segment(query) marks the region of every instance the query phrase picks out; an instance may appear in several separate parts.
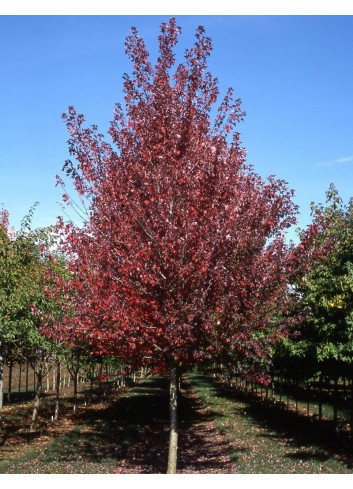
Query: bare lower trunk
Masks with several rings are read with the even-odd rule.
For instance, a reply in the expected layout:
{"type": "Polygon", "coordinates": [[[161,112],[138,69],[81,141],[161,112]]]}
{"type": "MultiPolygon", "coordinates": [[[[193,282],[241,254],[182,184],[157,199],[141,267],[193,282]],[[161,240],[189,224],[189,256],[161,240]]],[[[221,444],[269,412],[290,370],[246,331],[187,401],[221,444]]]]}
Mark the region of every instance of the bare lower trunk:
{"type": "Polygon", "coordinates": [[[177,407],[178,387],[177,368],[174,361],[170,368],[170,396],[169,400],[170,414],[170,433],[169,444],[168,465],[167,474],[176,474],[177,470],[177,455],[178,443],[177,420],[177,407]]]}
{"type": "Polygon", "coordinates": [[[338,397],[337,393],[338,387],[338,378],[335,378],[334,389],[334,398],[333,400],[334,404],[333,408],[334,414],[333,419],[334,417],[334,423],[336,427],[337,425],[338,418],[337,411],[337,403],[338,397]]]}
{"type": "MultiPolygon", "coordinates": [[[[2,416],[3,398],[3,359],[1,351],[0,353],[0,432],[1,430],[2,420],[2,416]]],[[[1,346],[1,341],[0,343],[0,348],[1,346]]]]}
{"type": "Polygon", "coordinates": [[[25,382],[26,384],[25,389],[26,393],[28,393],[29,373],[29,365],[27,360],[26,365],[26,378],[25,382]]]}
{"type": "Polygon", "coordinates": [[[20,394],[21,390],[22,376],[22,364],[20,361],[19,368],[19,376],[18,391],[20,394]]]}
{"type": "Polygon", "coordinates": [[[75,413],[77,409],[77,402],[78,384],[78,372],[74,372],[74,402],[73,409],[75,413]]]}
{"type": "Polygon", "coordinates": [[[43,372],[41,367],[37,375],[37,384],[35,393],[35,397],[33,409],[32,418],[30,426],[30,431],[33,431],[35,428],[37,423],[39,411],[41,394],[42,392],[42,388],[43,372]]]}
{"type": "Polygon", "coordinates": [[[101,395],[102,391],[102,379],[103,365],[100,366],[99,377],[99,392],[101,395]]]}
{"type": "Polygon", "coordinates": [[[55,410],[54,419],[58,419],[59,414],[59,410],[60,390],[60,374],[61,376],[60,367],[60,361],[57,362],[56,373],[56,385],[55,383],[56,393],[55,410]]]}
{"type": "Polygon", "coordinates": [[[49,371],[48,362],[46,366],[47,372],[46,387],[46,392],[49,392],[50,388],[50,382],[49,371]]]}
{"type": "MultiPolygon", "coordinates": [[[[351,433],[353,433],[353,378],[351,381],[351,433]]],[[[0,402],[1,404],[1,399],[0,402]]]]}
{"type": "Polygon", "coordinates": [[[319,381],[319,421],[323,420],[322,419],[322,380],[320,376],[319,381]]]}
{"type": "Polygon", "coordinates": [[[8,387],[7,398],[7,402],[9,403],[11,402],[12,386],[12,378],[13,364],[14,363],[10,362],[9,367],[9,376],[8,387]]]}

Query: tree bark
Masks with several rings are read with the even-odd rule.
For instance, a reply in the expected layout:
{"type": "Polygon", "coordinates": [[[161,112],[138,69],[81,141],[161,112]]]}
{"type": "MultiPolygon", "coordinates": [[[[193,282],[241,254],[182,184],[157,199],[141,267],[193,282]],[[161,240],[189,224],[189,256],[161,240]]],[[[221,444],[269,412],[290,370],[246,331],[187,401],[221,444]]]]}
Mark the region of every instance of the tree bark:
{"type": "Polygon", "coordinates": [[[27,360],[26,365],[26,377],[25,384],[26,382],[25,390],[27,394],[28,392],[28,388],[29,372],[29,364],[27,360]]]}
{"type": "Polygon", "coordinates": [[[33,369],[33,391],[36,392],[36,377],[35,372],[36,364],[35,361],[32,367],[33,369]]]}
{"type": "Polygon", "coordinates": [[[58,359],[57,363],[56,372],[56,382],[55,386],[56,392],[55,411],[54,418],[55,419],[57,420],[59,415],[59,410],[60,390],[60,374],[61,376],[60,367],[60,362],[58,359]]]}
{"type": "Polygon", "coordinates": [[[320,376],[319,381],[319,421],[323,420],[322,419],[322,379],[320,376]]]}
{"type": "Polygon", "coordinates": [[[30,431],[34,431],[38,418],[40,404],[40,400],[42,391],[43,371],[42,367],[41,365],[37,375],[37,383],[36,387],[34,404],[33,409],[32,418],[30,426],[30,431]]]}
{"type": "Polygon", "coordinates": [[[20,394],[21,390],[22,376],[22,362],[20,362],[19,365],[19,376],[18,391],[20,394]]]}
{"type": "Polygon", "coordinates": [[[54,366],[53,373],[53,379],[52,390],[56,391],[54,390],[56,390],[56,384],[57,372],[55,367],[54,366]]]}
{"type": "Polygon", "coordinates": [[[336,376],[334,383],[334,390],[333,409],[333,418],[335,426],[337,426],[338,417],[337,414],[338,395],[337,392],[338,382],[338,378],[336,376]]]}
{"type": "Polygon", "coordinates": [[[78,371],[74,371],[74,402],[73,409],[75,413],[77,409],[77,403],[78,385],[78,371]]]}
{"type": "Polygon", "coordinates": [[[167,474],[176,474],[177,470],[177,455],[178,443],[177,420],[177,405],[178,389],[177,366],[173,360],[170,367],[170,394],[169,398],[170,418],[170,431],[169,444],[168,465],[167,474]]]}
{"type": "MultiPolygon", "coordinates": [[[[351,433],[353,433],[353,378],[351,381],[351,433]]],[[[1,399],[0,401],[1,403],[1,399]]]]}
{"type": "Polygon", "coordinates": [[[1,351],[1,340],[0,343],[0,431],[1,433],[2,421],[2,416],[3,398],[3,359],[1,351]]]}
{"type": "Polygon", "coordinates": [[[7,398],[7,402],[9,403],[11,402],[12,386],[12,379],[13,363],[14,362],[10,361],[9,368],[9,374],[8,387],[7,398]]]}
{"type": "Polygon", "coordinates": [[[48,363],[47,361],[46,370],[47,368],[46,388],[46,392],[49,392],[50,388],[50,384],[49,369],[48,363]]]}

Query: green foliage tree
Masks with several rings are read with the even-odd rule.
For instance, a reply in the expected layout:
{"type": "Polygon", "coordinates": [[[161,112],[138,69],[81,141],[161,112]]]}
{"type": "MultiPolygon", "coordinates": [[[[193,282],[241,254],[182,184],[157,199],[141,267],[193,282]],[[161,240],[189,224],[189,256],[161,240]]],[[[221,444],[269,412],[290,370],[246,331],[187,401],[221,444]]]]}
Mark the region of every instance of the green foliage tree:
{"type": "MultiPolygon", "coordinates": [[[[313,265],[307,273],[293,284],[294,293],[300,298],[299,305],[305,316],[303,323],[294,325],[292,336],[277,346],[275,357],[275,366],[289,379],[307,382],[318,376],[321,382],[324,378],[336,381],[339,377],[352,378],[353,374],[353,256],[353,198],[345,205],[332,183],[327,193],[326,207],[322,205],[312,206],[312,211],[321,215],[324,222],[323,231],[316,236],[314,246],[321,249],[326,248],[326,253],[314,261],[313,265]]],[[[305,236],[300,232],[301,239],[305,236]]]]}
{"type": "Polygon", "coordinates": [[[55,253],[51,249],[55,240],[54,227],[43,228],[32,230],[31,225],[36,203],[22,221],[20,230],[16,233],[10,230],[7,210],[3,210],[0,216],[0,391],[0,396],[2,400],[3,379],[2,372],[4,357],[29,360],[36,373],[37,379],[37,389],[31,426],[33,428],[37,420],[41,388],[46,366],[50,364],[49,359],[60,346],[60,341],[54,342],[40,332],[40,328],[44,315],[49,322],[58,312],[57,305],[45,296],[45,289],[48,284],[47,270],[49,266],[62,267],[62,259],[54,257],[55,253]],[[41,317],[35,312],[41,310],[41,317]]]}

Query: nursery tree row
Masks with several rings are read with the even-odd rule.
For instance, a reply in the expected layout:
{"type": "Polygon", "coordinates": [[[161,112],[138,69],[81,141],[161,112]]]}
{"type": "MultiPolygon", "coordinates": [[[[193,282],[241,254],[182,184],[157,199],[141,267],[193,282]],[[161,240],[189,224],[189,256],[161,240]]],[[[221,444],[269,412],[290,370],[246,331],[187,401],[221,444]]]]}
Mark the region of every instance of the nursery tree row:
{"type": "Polygon", "coordinates": [[[23,220],[19,232],[9,228],[8,211],[2,210],[0,216],[0,421],[3,402],[4,379],[3,368],[5,363],[8,367],[7,390],[7,402],[11,401],[13,367],[21,372],[21,365],[26,365],[25,381],[27,392],[30,381],[35,391],[35,398],[30,430],[34,430],[37,424],[41,394],[50,373],[55,373],[52,384],[55,384],[56,390],[55,419],[58,417],[59,407],[60,386],[63,382],[59,375],[65,368],[73,382],[73,401],[75,410],[77,399],[77,391],[78,377],[80,372],[92,382],[97,376],[101,383],[103,375],[114,373],[126,376],[127,369],[114,359],[109,360],[89,354],[90,350],[84,342],[80,346],[75,348],[58,338],[54,340],[43,334],[41,328],[44,321],[48,328],[54,320],[58,321],[61,313],[59,303],[52,301],[46,292],[51,283],[50,271],[55,269],[56,276],[60,275],[65,281],[65,259],[57,250],[56,237],[54,227],[32,230],[31,223],[35,205],[23,220]],[[34,378],[28,379],[29,366],[34,378]]]}
{"type": "MultiPolygon", "coordinates": [[[[196,28],[195,44],[185,52],[184,61],[177,64],[175,50],[181,30],[174,18],[161,25],[158,39],[159,55],[156,64],[152,63],[145,43],[134,26],[126,40],[125,50],[132,63],[132,73],[123,77],[124,105],[116,104],[107,142],[96,126],[85,127],[85,117],[70,106],[63,116],[69,135],[70,160],[66,161],[63,170],[74,186],[76,196],[69,195],[62,177],[58,181],[64,188],[63,201],[79,213],[82,224],[59,220],[55,245],[50,240],[51,232],[30,232],[26,222],[16,238],[8,235],[7,216],[3,212],[2,243],[2,320],[1,352],[5,351],[7,344],[42,355],[40,379],[49,354],[60,356],[67,348],[79,355],[115,358],[125,364],[145,367],[170,376],[170,436],[168,474],[177,471],[177,397],[179,375],[198,364],[215,362],[240,366],[244,374],[265,384],[269,382],[271,364],[278,341],[283,345],[283,357],[293,358],[296,346],[314,325],[321,331],[330,329],[313,306],[320,293],[314,286],[322,268],[320,261],[337,245],[326,228],[331,216],[321,207],[314,209],[312,222],[301,235],[299,245],[287,244],[286,232],[295,222],[298,211],[287,183],[274,177],[261,178],[246,160],[246,152],[241,144],[238,126],[244,116],[240,101],[230,87],[220,101],[218,79],[206,69],[213,45],[202,26],[196,28]],[[16,299],[18,279],[23,291],[20,299],[16,299]],[[300,340],[288,334],[297,329],[301,330],[300,340]]],[[[342,336],[345,323],[339,313],[346,298],[345,292],[334,292],[340,283],[338,278],[324,306],[331,314],[333,329],[342,336]]],[[[328,339],[318,358],[327,359],[334,342],[328,339]]],[[[348,346],[333,353],[341,359],[347,357],[348,346]]],[[[350,291],[347,277],[346,294],[350,291]]]]}

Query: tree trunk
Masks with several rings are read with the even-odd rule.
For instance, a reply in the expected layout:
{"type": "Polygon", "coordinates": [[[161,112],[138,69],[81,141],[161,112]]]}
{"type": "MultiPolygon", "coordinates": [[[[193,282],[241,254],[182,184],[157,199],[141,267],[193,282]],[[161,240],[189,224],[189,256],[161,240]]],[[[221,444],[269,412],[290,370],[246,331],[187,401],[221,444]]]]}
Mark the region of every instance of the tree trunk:
{"type": "Polygon", "coordinates": [[[76,370],[74,373],[74,404],[73,408],[74,412],[76,412],[77,406],[77,401],[78,383],[78,373],[76,370]]]}
{"type": "Polygon", "coordinates": [[[46,388],[46,392],[49,392],[50,388],[50,381],[49,370],[48,363],[47,361],[46,370],[47,368],[46,388]]]}
{"type": "MultiPolygon", "coordinates": [[[[0,432],[1,432],[2,418],[3,396],[3,359],[1,351],[0,349],[0,432]]],[[[1,350],[1,340],[0,342],[0,348],[1,350]]]]}
{"type": "Polygon", "coordinates": [[[57,361],[56,374],[56,382],[55,386],[56,392],[55,411],[54,418],[55,419],[57,420],[59,415],[59,410],[60,390],[60,374],[61,376],[60,367],[60,361],[57,361]]]}
{"type": "Polygon", "coordinates": [[[100,366],[99,375],[99,392],[101,396],[102,393],[102,379],[103,365],[100,366]]]}
{"type": "Polygon", "coordinates": [[[9,365],[9,376],[8,385],[7,402],[9,403],[11,402],[12,386],[12,376],[13,366],[13,362],[11,361],[9,365]]]}
{"type": "Polygon", "coordinates": [[[22,372],[22,364],[20,361],[19,366],[19,377],[18,390],[19,394],[21,392],[21,388],[22,372]]]}
{"type": "Polygon", "coordinates": [[[307,390],[306,394],[308,395],[306,395],[307,399],[307,415],[309,418],[310,414],[310,384],[308,381],[306,388],[306,392],[307,390]]]}
{"type": "Polygon", "coordinates": [[[28,388],[29,372],[29,364],[27,360],[26,365],[26,379],[25,381],[26,385],[25,390],[26,388],[26,393],[28,393],[28,388]]]}
{"type": "Polygon", "coordinates": [[[40,366],[40,370],[38,371],[37,378],[37,384],[36,388],[34,404],[33,409],[32,418],[30,426],[30,431],[34,431],[35,427],[37,423],[39,411],[41,394],[42,392],[42,387],[43,373],[42,366],[40,366]]]}
{"type": "Polygon", "coordinates": [[[323,420],[322,419],[322,379],[320,376],[319,381],[319,421],[323,420]]]}
{"type": "Polygon", "coordinates": [[[35,367],[35,362],[33,365],[33,391],[36,392],[36,382],[35,367]]]}
{"type": "Polygon", "coordinates": [[[168,465],[167,474],[176,474],[177,468],[177,453],[178,443],[177,420],[177,404],[178,390],[177,367],[175,363],[176,362],[172,362],[170,368],[170,395],[169,399],[170,417],[170,431],[169,444],[168,465]]]}
{"type": "MultiPolygon", "coordinates": [[[[353,378],[351,381],[351,433],[353,433],[353,378]]],[[[1,404],[1,400],[0,398],[0,402],[1,404]]]]}
{"type": "Polygon", "coordinates": [[[335,426],[337,425],[338,416],[337,415],[337,409],[338,397],[337,392],[338,382],[338,378],[335,378],[334,387],[334,397],[333,401],[334,405],[333,407],[334,415],[333,417],[335,426]]]}

